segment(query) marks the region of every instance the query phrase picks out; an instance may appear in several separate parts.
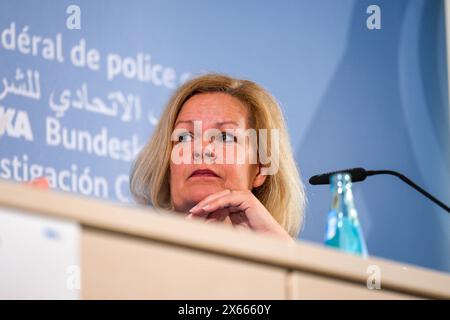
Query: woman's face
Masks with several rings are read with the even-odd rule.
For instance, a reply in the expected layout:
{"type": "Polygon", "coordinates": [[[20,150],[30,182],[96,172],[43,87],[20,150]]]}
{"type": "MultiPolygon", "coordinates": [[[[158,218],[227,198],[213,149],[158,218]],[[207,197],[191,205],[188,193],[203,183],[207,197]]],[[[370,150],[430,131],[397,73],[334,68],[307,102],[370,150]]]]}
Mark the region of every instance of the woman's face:
{"type": "Polygon", "coordinates": [[[244,131],[249,128],[247,108],[237,99],[225,93],[204,93],[195,95],[185,102],[176,120],[174,132],[185,132],[173,136],[173,148],[178,147],[181,152],[177,153],[185,158],[188,154],[182,154],[188,150],[190,160],[185,163],[175,162],[172,154],[170,165],[170,191],[175,211],[186,212],[207,196],[225,189],[238,190],[250,190],[261,185],[266,177],[260,174],[259,165],[248,160],[257,150],[251,147],[249,143],[244,143],[230,133],[237,129],[244,131]],[[230,152],[234,155],[241,153],[245,156],[245,161],[217,161],[217,155],[222,153],[223,158],[230,152]],[[208,130],[214,134],[204,135],[208,130]],[[200,127],[203,135],[198,134],[200,127]]]}

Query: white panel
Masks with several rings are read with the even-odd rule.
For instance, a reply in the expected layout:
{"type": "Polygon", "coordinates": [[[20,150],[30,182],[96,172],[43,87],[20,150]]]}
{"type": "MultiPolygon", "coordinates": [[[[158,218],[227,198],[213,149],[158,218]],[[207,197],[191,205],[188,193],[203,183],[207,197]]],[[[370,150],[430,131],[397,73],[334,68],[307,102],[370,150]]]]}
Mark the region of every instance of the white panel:
{"type": "Polygon", "coordinates": [[[79,255],[80,227],[77,223],[47,218],[33,214],[28,214],[10,209],[0,208],[0,299],[78,299],[80,291],[79,285],[80,281],[79,255]]]}

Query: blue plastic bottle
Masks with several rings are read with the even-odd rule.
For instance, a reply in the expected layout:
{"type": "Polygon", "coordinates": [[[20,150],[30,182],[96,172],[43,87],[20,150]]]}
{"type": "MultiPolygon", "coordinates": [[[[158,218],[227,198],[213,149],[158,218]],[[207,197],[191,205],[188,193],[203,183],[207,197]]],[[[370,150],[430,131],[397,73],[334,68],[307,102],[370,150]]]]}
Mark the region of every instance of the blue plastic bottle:
{"type": "Polygon", "coordinates": [[[362,233],[354,203],[351,187],[351,175],[347,173],[339,173],[331,176],[330,181],[332,197],[332,201],[331,210],[328,215],[327,229],[325,237],[325,245],[336,248],[345,252],[362,256],[366,258],[368,254],[366,244],[362,233]]]}

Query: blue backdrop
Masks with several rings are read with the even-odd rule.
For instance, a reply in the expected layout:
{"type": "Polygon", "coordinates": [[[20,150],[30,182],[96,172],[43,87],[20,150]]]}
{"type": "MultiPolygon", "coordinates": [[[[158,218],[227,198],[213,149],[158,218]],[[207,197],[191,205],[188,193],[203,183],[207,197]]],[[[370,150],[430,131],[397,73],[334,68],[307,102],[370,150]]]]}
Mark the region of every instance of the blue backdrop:
{"type": "MultiPolygon", "coordinates": [[[[0,1],[0,178],[23,181],[43,174],[49,176],[53,188],[116,201],[129,202],[127,176],[135,153],[149,137],[165,102],[175,87],[191,76],[206,71],[224,72],[234,76],[249,78],[263,85],[276,96],[284,109],[296,158],[304,180],[317,173],[356,166],[372,169],[391,169],[400,171],[446,202],[450,203],[450,152],[444,17],[444,3],[438,0],[384,1],[347,0],[333,1],[174,1],[0,1]],[[365,11],[374,3],[381,9],[381,29],[369,30],[365,24],[370,15],[365,11]],[[68,29],[67,22],[74,22],[72,3],[80,9],[80,29],[68,29]]],[[[450,272],[450,216],[394,177],[378,176],[353,186],[356,203],[370,254],[450,272]]],[[[327,187],[307,186],[308,204],[303,239],[322,243],[331,198],[327,187]]]]}

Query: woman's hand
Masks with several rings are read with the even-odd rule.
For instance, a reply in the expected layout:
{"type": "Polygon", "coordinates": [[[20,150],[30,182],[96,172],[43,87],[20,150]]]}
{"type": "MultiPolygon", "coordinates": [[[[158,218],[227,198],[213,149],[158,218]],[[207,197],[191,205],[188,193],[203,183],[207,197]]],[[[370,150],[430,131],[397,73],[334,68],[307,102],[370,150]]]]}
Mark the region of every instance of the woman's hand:
{"type": "Polygon", "coordinates": [[[204,218],[209,222],[218,221],[222,221],[228,216],[233,226],[240,228],[249,229],[259,233],[269,235],[291,242],[295,242],[289,234],[281,227],[264,206],[253,194],[250,190],[228,190],[228,189],[210,195],[201,201],[191,209],[187,218],[196,218],[194,217],[204,218]]]}

